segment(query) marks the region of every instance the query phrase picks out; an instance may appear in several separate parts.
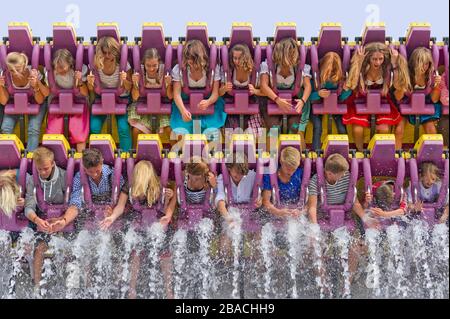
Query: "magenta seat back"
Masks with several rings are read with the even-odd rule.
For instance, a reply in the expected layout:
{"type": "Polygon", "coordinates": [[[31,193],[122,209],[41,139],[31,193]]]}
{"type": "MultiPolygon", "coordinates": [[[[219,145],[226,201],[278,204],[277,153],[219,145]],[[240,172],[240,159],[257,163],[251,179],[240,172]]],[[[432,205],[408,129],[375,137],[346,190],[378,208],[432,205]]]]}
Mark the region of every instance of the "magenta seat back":
{"type": "Polygon", "coordinates": [[[67,167],[68,158],[69,158],[68,154],[66,150],[66,149],[61,141],[57,141],[51,140],[52,141],[44,140],[43,139],[42,146],[43,146],[51,150],[54,154],[55,162],[58,167],[65,168],[67,167]]]}
{"type": "Polygon", "coordinates": [[[140,49],[140,53],[141,57],[143,57],[146,49],[151,48],[157,48],[158,52],[162,59],[164,59],[166,53],[165,40],[162,28],[161,26],[144,26],[142,32],[142,36],[140,49]]]}
{"type": "MultiPolygon", "coordinates": [[[[8,46],[8,53],[13,52],[22,52],[26,54],[30,58],[32,55],[34,46],[31,33],[29,28],[25,26],[14,26],[10,25],[8,28],[9,45],[8,46]]],[[[38,63],[40,61],[35,61],[38,63]]],[[[31,58],[30,61],[31,63],[31,58]]]]}
{"type": "Polygon", "coordinates": [[[429,48],[430,46],[431,28],[426,26],[413,26],[415,27],[410,27],[410,31],[409,36],[406,40],[406,48],[408,56],[417,48],[420,47],[424,47],[429,48]]]}
{"type": "Polygon", "coordinates": [[[0,143],[0,154],[4,155],[0,157],[0,169],[12,169],[17,168],[20,166],[22,155],[20,151],[17,147],[13,141],[7,140],[1,140],[0,143]],[[7,155],[6,157],[5,155],[6,153],[7,155]]]}
{"type": "Polygon", "coordinates": [[[156,141],[148,140],[144,141],[139,141],[137,145],[136,156],[136,163],[142,160],[146,160],[151,162],[156,172],[159,177],[161,175],[162,161],[161,153],[162,151],[159,145],[156,141]]]}
{"type": "Polygon", "coordinates": [[[444,165],[443,164],[444,162],[442,156],[444,147],[443,140],[424,140],[421,148],[418,150],[416,160],[417,158],[417,163],[419,168],[422,162],[432,162],[436,164],[438,168],[442,170],[444,165]]]}
{"type": "Polygon", "coordinates": [[[318,50],[319,59],[323,57],[326,53],[332,51],[337,53],[342,57],[342,52],[341,37],[342,39],[341,30],[341,26],[322,26],[321,32],[317,46],[318,50]]]}
{"type": "Polygon", "coordinates": [[[297,39],[297,36],[296,27],[290,26],[277,26],[276,29],[275,34],[274,43],[277,43],[284,39],[289,38],[297,39]]]}
{"type": "Polygon", "coordinates": [[[188,25],[187,28],[186,37],[186,41],[189,41],[195,39],[201,41],[205,47],[208,53],[209,53],[209,49],[210,45],[209,43],[207,27],[205,26],[196,26],[188,25]]]}
{"type": "Polygon", "coordinates": [[[243,44],[247,45],[252,55],[254,54],[253,35],[251,26],[233,26],[232,28],[229,46],[229,49],[238,44],[243,44]]]}
{"type": "Polygon", "coordinates": [[[397,162],[395,156],[395,142],[391,141],[378,141],[373,148],[370,159],[370,165],[372,169],[372,176],[393,176],[397,170],[397,162]]]}
{"type": "Polygon", "coordinates": [[[385,43],[386,35],[385,27],[383,26],[366,26],[366,31],[364,35],[362,40],[362,44],[363,46],[371,43],[378,42],[385,43]]]}
{"type": "Polygon", "coordinates": [[[204,158],[208,158],[208,149],[206,141],[206,139],[203,139],[191,138],[188,136],[184,141],[182,148],[182,162],[185,163],[189,162],[190,158],[193,156],[199,156],[204,158]]]}
{"type": "Polygon", "coordinates": [[[99,150],[101,152],[104,159],[104,164],[109,165],[114,167],[115,159],[115,154],[114,150],[111,145],[108,141],[91,141],[89,145],[90,148],[95,148],[99,150]]]}
{"type": "Polygon", "coordinates": [[[251,169],[256,169],[256,164],[257,160],[256,155],[256,146],[254,140],[250,139],[252,140],[233,140],[232,143],[232,150],[233,154],[236,153],[244,153],[247,157],[250,170],[251,169]]]}
{"type": "Polygon", "coordinates": [[[337,153],[337,154],[341,154],[344,158],[348,159],[349,155],[349,145],[348,141],[340,141],[333,140],[329,141],[325,149],[324,150],[324,157],[325,161],[330,155],[337,153]]]}

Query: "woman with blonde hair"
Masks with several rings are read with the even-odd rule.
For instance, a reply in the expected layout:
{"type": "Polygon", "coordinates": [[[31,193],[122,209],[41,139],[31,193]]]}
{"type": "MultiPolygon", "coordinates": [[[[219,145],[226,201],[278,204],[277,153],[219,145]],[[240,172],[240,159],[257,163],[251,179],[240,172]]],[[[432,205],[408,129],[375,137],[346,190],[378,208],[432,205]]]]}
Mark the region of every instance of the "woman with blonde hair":
{"type": "Polygon", "coordinates": [[[0,171],[0,211],[10,219],[18,207],[24,206],[25,202],[25,199],[20,197],[20,190],[19,186],[17,182],[17,177],[18,172],[15,170],[7,170],[3,171],[0,171]]]}
{"type": "MultiPolygon", "coordinates": [[[[106,36],[99,39],[96,46],[95,59],[95,68],[98,70],[99,80],[91,72],[87,77],[87,84],[90,93],[94,95],[95,81],[100,81],[101,87],[108,89],[115,89],[119,87],[123,88],[125,92],[121,98],[129,98],[132,87],[131,77],[132,73],[131,66],[127,63],[126,71],[120,71],[120,44],[114,37],[106,36]]],[[[126,151],[132,148],[132,144],[127,114],[115,115],[116,119],[120,144],[120,148],[126,151]]],[[[100,134],[106,115],[91,115],[90,122],[90,130],[92,134],[100,134]]]]}
{"type": "MultiPolygon", "coordinates": [[[[436,134],[437,130],[436,126],[442,114],[441,93],[441,82],[443,82],[441,76],[437,72],[434,67],[431,51],[427,48],[423,47],[419,47],[414,50],[411,55],[408,62],[410,78],[410,80],[414,90],[425,90],[428,86],[432,88],[430,92],[427,92],[426,101],[427,104],[434,104],[435,114],[427,115],[421,115],[419,118],[420,124],[423,126],[425,134],[436,134]]],[[[410,123],[414,126],[416,123],[416,119],[414,115],[410,115],[408,118],[410,123]]]]}
{"type": "MultiPolygon", "coordinates": [[[[168,229],[165,238],[165,242],[161,250],[160,255],[161,268],[163,273],[166,293],[166,297],[170,299],[173,298],[172,287],[172,279],[171,274],[172,262],[169,250],[169,245],[175,229],[171,225],[176,206],[176,199],[173,188],[167,188],[162,192],[160,181],[152,164],[148,161],[142,160],[135,165],[133,172],[133,177],[131,185],[131,192],[126,185],[121,191],[130,195],[133,201],[138,201],[142,206],[151,207],[155,207],[160,201],[162,196],[164,196],[164,205],[158,214],[160,224],[168,229]]],[[[128,298],[132,299],[136,298],[136,286],[139,273],[141,255],[134,250],[131,254],[131,263],[130,286],[128,298]]],[[[101,224],[102,229],[108,229],[114,221],[123,214],[125,207],[120,210],[115,210],[113,214],[102,221],[101,224]]],[[[140,212],[134,212],[139,214],[140,212]]]]}
{"type": "MultiPolygon", "coordinates": [[[[27,90],[31,88],[33,91],[34,102],[40,105],[38,114],[32,115],[28,115],[28,135],[27,150],[32,151],[38,147],[42,123],[47,110],[47,98],[49,94],[49,89],[45,79],[44,68],[40,65],[38,69],[32,69],[32,66],[28,65],[29,59],[25,53],[11,52],[6,56],[6,64],[11,77],[11,83],[15,90],[27,90]]],[[[20,115],[13,115],[5,114],[1,128],[2,134],[13,134],[16,123],[20,115]]],[[[11,97],[4,84],[4,79],[0,78],[0,102],[5,105],[11,97]]]]}
{"type": "Polygon", "coordinates": [[[374,42],[360,48],[355,53],[351,61],[351,66],[346,86],[353,91],[353,95],[347,99],[348,111],[343,117],[343,123],[346,125],[352,125],[352,132],[356,147],[359,151],[363,151],[364,137],[364,127],[370,127],[369,115],[356,114],[356,98],[365,97],[369,89],[380,89],[382,97],[386,99],[390,106],[390,113],[376,115],[377,133],[388,134],[393,125],[395,128],[394,133],[396,137],[396,148],[400,149],[402,145],[403,133],[402,117],[393,100],[400,100],[406,92],[410,91],[410,82],[406,59],[399,54],[397,50],[391,49],[383,43],[374,42]],[[394,72],[393,83],[391,83],[390,78],[391,70],[394,72]],[[391,93],[391,84],[393,88],[391,93]]]}
{"type": "MultiPolygon", "coordinates": [[[[324,55],[320,61],[319,69],[320,69],[320,88],[314,87],[315,90],[311,93],[310,100],[313,101],[317,101],[330,96],[330,90],[337,90],[338,95],[338,99],[340,103],[344,102],[352,93],[345,84],[345,77],[343,73],[341,58],[336,52],[329,52],[324,55]]],[[[313,136],[312,149],[316,150],[321,148],[322,126],[322,115],[311,112],[311,117],[313,124],[313,136]]],[[[339,134],[347,134],[346,127],[342,124],[342,115],[329,115],[334,119],[338,133],[339,134]]],[[[314,108],[314,103],[312,107],[314,108]]]]}
{"type": "MultiPolygon", "coordinates": [[[[311,65],[305,64],[301,74],[296,74],[297,67],[300,59],[299,46],[296,40],[292,38],[286,38],[275,44],[272,55],[272,60],[275,68],[274,75],[276,77],[277,89],[281,90],[294,88],[297,76],[301,76],[303,86],[296,99],[296,105],[292,105],[290,100],[282,99],[273,91],[267,62],[261,63],[260,72],[260,84],[262,95],[266,96],[277,104],[280,109],[287,111],[295,109],[298,115],[294,115],[288,116],[288,131],[291,133],[299,133],[302,138],[302,148],[305,148],[305,133],[310,114],[310,106],[309,99],[312,88],[310,80],[311,78],[311,65]]],[[[266,127],[269,129],[273,127],[277,128],[281,127],[281,116],[269,116],[267,112],[267,99],[262,98],[260,105],[266,127]]]]}

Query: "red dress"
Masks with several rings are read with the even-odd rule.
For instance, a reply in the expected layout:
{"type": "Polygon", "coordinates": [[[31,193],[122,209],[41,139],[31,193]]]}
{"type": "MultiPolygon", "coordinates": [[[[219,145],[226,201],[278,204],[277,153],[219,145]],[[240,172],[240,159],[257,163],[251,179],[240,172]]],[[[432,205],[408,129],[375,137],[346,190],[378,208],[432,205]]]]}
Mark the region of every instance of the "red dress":
{"type": "MultiPolygon", "coordinates": [[[[360,93],[353,93],[346,101],[348,107],[347,109],[347,113],[343,115],[342,120],[344,125],[359,125],[365,127],[370,127],[370,116],[367,114],[357,114],[356,109],[356,100],[360,98],[364,98],[366,94],[358,92],[360,93]]],[[[402,117],[398,109],[394,103],[389,93],[386,97],[381,97],[389,103],[390,107],[390,114],[376,114],[376,125],[386,124],[390,126],[396,125],[400,123],[402,119],[402,117]]],[[[375,83],[371,85],[367,85],[367,89],[382,89],[383,85],[375,83]]]]}

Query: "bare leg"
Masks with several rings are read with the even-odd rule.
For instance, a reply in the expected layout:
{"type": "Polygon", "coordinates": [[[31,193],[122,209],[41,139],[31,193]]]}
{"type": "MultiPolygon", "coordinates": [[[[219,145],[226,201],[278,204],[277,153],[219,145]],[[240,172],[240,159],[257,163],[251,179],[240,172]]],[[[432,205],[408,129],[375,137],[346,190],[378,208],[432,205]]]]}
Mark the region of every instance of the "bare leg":
{"type": "Polygon", "coordinates": [[[437,134],[437,127],[436,129],[437,122],[435,121],[428,121],[424,123],[423,122],[423,126],[425,133],[426,134],[437,134]]]}
{"type": "Polygon", "coordinates": [[[352,133],[354,141],[355,144],[358,151],[362,152],[364,147],[364,127],[359,125],[352,125],[352,133]]]}
{"type": "Polygon", "coordinates": [[[172,272],[173,263],[172,265],[172,259],[170,255],[165,255],[160,257],[161,268],[163,275],[164,279],[164,283],[166,294],[167,299],[174,299],[172,283],[173,283],[172,272]]]}
{"type": "Polygon", "coordinates": [[[86,144],[87,143],[84,142],[76,144],[76,150],[79,154],[80,153],[86,148],[86,144]]]}
{"type": "Polygon", "coordinates": [[[44,259],[43,255],[48,248],[47,243],[40,241],[35,251],[33,263],[34,263],[34,283],[36,288],[40,288],[40,283],[42,276],[42,270],[44,259]]]}
{"type": "Polygon", "coordinates": [[[301,139],[301,149],[304,150],[306,149],[305,132],[301,131],[300,131],[299,132],[301,139]]]}
{"type": "Polygon", "coordinates": [[[130,282],[130,286],[129,290],[128,299],[136,299],[136,285],[139,272],[140,264],[140,257],[138,253],[134,250],[133,251],[131,255],[131,267],[130,282]]]}
{"type": "Polygon", "coordinates": [[[395,138],[396,150],[398,150],[402,149],[402,145],[403,141],[404,133],[406,122],[407,121],[406,118],[402,118],[402,121],[398,124],[397,125],[394,130],[395,138]]]}
{"type": "Polygon", "coordinates": [[[132,137],[133,143],[133,147],[135,150],[137,146],[138,136],[139,134],[143,134],[143,132],[142,132],[138,129],[134,127],[132,129],[132,137]]]}

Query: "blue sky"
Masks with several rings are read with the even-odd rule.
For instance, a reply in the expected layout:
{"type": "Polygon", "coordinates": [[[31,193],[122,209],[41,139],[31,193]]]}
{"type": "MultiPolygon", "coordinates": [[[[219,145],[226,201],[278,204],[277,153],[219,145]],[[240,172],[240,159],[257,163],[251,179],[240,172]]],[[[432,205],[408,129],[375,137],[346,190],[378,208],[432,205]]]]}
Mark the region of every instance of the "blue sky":
{"type": "Polygon", "coordinates": [[[386,23],[387,34],[396,38],[405,35],[409,22],[430,22],[432,26],[432,35],[440,39],[444,36],[448,36],[449,20],[449,0],[365,0],[361,1],[351,0],[328,0],[312,1],[288,0],[273,1],[213,0],[163,1],[147,1],[127,0],[122,2],[98,0],[64,0],[60,1],[48,0],[33,1],[23,0],[19,2],[3,0],[0,16],[0,36],[6,36],[8,22],[12,21],[29,22],[34,35],[44,38],[51,35],[52,22],[70,21],[77,25],[77,34],[87,39],[95,34],[96,22],[118,22],[122,35],[128,35],[130,40],[139,35],[142,22],[163,22],[166,36],[172,36],[174,40],[184,35],[186,23],[192,21],[208,22],[209,34],[219,39],[230,34],[231,22],[252,22],[255,37],[260,36],[262,40],[273,35],[276,22],[296,22],[299,36],[305,36],[306,40],[313,36],[317,36],[322,22],[340,22],[343,26],[343,34],[351,39],[360,35],[365,22],[381,21],[386,23]],[[227,4],[220,7],[220,3],[227,4]]]}

